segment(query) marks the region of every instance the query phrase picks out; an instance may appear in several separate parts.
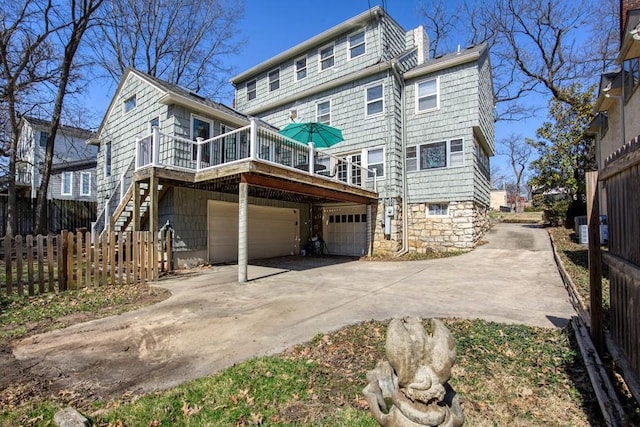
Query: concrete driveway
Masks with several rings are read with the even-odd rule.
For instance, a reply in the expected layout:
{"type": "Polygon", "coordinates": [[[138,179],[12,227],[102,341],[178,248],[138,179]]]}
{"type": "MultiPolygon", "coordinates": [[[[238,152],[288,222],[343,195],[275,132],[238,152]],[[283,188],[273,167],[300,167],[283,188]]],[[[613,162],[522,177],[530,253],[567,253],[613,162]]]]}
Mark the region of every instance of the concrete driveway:
{"type": "Polygon", "coordinates": [[[105,398],[127,391],[139,392],[170,387],[185,381],[207,375],[251,357],[276,353],[291,345],[309,340],[318,333],[329,331],[363,320],[409,316],[482,318],[493,321],[548,327],[563,326],[574,313],[554,263],[547,231],[530,225],[499,224],[485,237],[488,243],[465,255],[437,260],[408,262],[367,262],[336,258],[307,258],[295,257],[260,262],[249,267],[249,283],[239,285],[235,266],[222,266],[159,282],[159,286],[168,288],[173,295],[161,303],[133,312],[76,325],[65,329],[25,339],[14,348],[14,356],[32,366],[32,373],[50,378],[57,386],[80,387],[97,396],[105,398]]]}

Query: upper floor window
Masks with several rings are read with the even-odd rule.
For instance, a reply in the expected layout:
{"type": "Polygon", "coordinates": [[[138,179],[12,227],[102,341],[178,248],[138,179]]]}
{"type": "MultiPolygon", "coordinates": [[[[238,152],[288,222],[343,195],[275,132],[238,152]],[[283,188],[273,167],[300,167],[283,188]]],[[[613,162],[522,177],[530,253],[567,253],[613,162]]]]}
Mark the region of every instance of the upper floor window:
{"type": "Polygon", "coordinates": [[[40,132],[39,145],[41,147],[45,147],[47,146],[47,142],[49,135],[47,132],[42,131],[40,132]]]}
{"type": "Polygon", "coordinates": [[[73,173],[71,172],[63,172],[62,174],[61,191],[61,195],[69,196],[72,195],[73,181],[73,173]]]}
{"type": "Polygon", "coordinates": [[[366,152],[367,165],[367,169],[369,169],[368,178],[373,178],[374,174],[371,170],[376,170],[375,174],[376,178],[384,177],[384,152],[383,148],[375,148],[373,149],[368,149],[366,152]]]}
{"type": "Polygon", "coordinates": [[[279,68],[268,73],[269,85],[269,91],[271,92],[276,90],[279,89],[280,85],[279,68]]]}
{"type": "Polygon", "coordinates": [[[417,83],[416,84],[416,112],[423,112],[439,108],[439,80],[437,78],[417,83]]]}
{"type": "Polygon", "coordinates": [[[640,82],[640,58],[633,58],[628,60],[624,61],[623,67],[624,67],[623,79],[624,83],[624,92],[625,100],[629,99],[640,82]]]}
{"type": "MultiPolygon", "coordinates": [[[[192,115],[191,138],[194,141],[199,139],[206,140],[210,139],[212,134],[211,131],[213,127],[211,121],[204,118],[192,115]]],[[[210,154],[210,143],[205,144],[192,144],[192,160],[197,161],[198,149],[202,149],[201,158],[202,161],[208,161],[210,154]]]]}
{"type": "Polygon", "coordinates": [[[379,84],[377,85],[368,87],[365,89],[366,95],[366,117],[374,116],[380,114],[384,113],[383,92],[383,84],[379,84]]]}
{"type": "Polygon", "coordinates": [[[483,146],[481,146],[479,142],[474,138],[474,154],[475,158],[480,170],[487,179],[490,179],[490,166],[489,157],[486,152],[483,146]]]}
{"type": "Polygon", "coordinates": [[[307,60],[306,56],[295,60],[295,80],[298,81],[304,79],[307,75],[307,60]]]}
{"type": "Polygon", "coordinates": [[[109,177],[111,176],[112,168],[112,146],[111,142],[106,142],[104,148],[105,146],[105,166],[104,171],[105,177],[109,177]]]}
{"type": "Polygon", "coordinates": [[[365,31],[363,30],[359,32],[352,35],[348,37],[349,49],[349,59],[352,59],[362,55],[365,53],[365,31]]]}
{"type": "Polygon", "coordinates": [[[406,156],[407,171],[424,170],[451,167],[464,166],[464,143],[463,139],[454,139],[449,141],[442,141],[414,146],[407,147],[406,156]]]}
{"type": "Polygon", "coordinates": [[[124,112],[127,113],[134,109],[136,106],[136,95],[133,95],[125,100],[124,103],[124,112]]]}
{"type": "Polygon", "coordinates": [[[330,100],[320,102],[316,104],[316,121],[329,125],[331,124],[331,107],[330,100]]]}
{"type": "Polygon", "coordinates": [[[248,101],[256,98],[256,88],[257,84],[256,79],[246,83],[247,99],[248,101]]]}
{"type": "Polygon", "coordinates": [[[319,52],[320,70],[325,70],[334,66],[334,46],[332,43],[331,45],[321,48],[319,52]]]}
{"type": "Polygon", "coordinates": [[[89,172],[82,172],[80,178],[80,195],[83,196],[90,196],[91,194],[91,173],[89,172]]]}

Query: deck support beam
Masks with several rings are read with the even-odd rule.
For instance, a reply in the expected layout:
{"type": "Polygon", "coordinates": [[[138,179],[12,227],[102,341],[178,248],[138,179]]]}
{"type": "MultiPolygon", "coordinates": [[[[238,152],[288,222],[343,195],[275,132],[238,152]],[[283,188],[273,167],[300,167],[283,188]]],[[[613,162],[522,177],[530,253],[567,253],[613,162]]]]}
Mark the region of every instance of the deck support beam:
{"type": "Polygon", "coordinates": [[[248,259],[248,184],[245,182],[239,182],[239,194],[238,237],[238,281],[241,283],[247,283],[248,259]]]}

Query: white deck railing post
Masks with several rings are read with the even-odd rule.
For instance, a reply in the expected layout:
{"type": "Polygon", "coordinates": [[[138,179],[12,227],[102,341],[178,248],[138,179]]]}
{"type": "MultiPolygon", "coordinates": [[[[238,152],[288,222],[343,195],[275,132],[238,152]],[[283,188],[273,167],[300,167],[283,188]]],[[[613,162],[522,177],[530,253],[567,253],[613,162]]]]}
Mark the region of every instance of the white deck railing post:
{"type": "Polygon", "coordinates": [[[153,166],[158,166],[159,164],[159,159],[160,137],[160,133],[158,127],[153,126],[152,131],[152,162],[153,166]]]}
{"type": "Polygon", "coordinates": [[[120,178],[120,196],[119,201],[121,201],[123,200],[126,189],[125,188],[125,176],[126,172],[122,174],[120,178]]]}
{"type": "Polygon", "coordinates": [[[315,172],[315,147],[313,142],[309,142],[308,144],[309,148],[309,173],[313,175],[315,172]]]}
{"type": "Polygon", "coordinates": [[[109,204],[111,200],[110,198],[108,199],[107,200],[104,209],[104,218],[105,224],[104,229],[107,230],[109,229],[110,223],[109,204]]]}
{"type": "Polygon", "coordinates": [[[196,158],[196,170],[200,170],[201,168],[202,153],[202,149],[203,145],[202,144],[203,138],[201,137],[197,137],[196,140],[196,147],[197,151],[196,158]]]}
{"type": "Polygon", "coordinates": [[[142,166],[141,165],[141,140],[138,136],[135,139],[135,147],[134,151],[135,161],[135,169],[137,169],[142,166]]]}
{"type": "Polygon", "coordinates": [[[258,157],[258,119],[252,117],[250,120],[250,156],[249,156],[252,160],[256,160],[258,157]]]}

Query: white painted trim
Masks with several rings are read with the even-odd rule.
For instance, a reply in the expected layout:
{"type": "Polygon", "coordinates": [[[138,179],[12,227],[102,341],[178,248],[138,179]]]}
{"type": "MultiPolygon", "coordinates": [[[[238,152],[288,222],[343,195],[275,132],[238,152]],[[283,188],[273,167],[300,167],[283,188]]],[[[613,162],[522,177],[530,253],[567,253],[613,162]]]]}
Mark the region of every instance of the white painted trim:
{"type": "MultiPolygon", "coordinates": [[[[384,179],[386,175],[385,165],[386,167],[386,147],[383,145],[379,145],[362,149],[361,163],[364,168],[369,169],[368,156],[369,152],[382,149],[382,175],[376,175],[376,180],[384,179]]],[[[366,181],[371,181],[374,179],[369,177],[367,172],[366,181]]]]}
{"type": "Polygon", "coordinates": [[[385,114],[385,88],[384,81],[380,81],[368,85],[364,87],[364,115],[365,119],[375,118],[381,116],[385,114]],[[368,89],[377,86],[382,86],[382,93],[380,99],[382,102],[382,111],[374,114],[368,115],[368,106],[371,102],[367,99],[368,89]]]}
{"type": "MultiPolygon", "coordinates": [[[[355,59],[360,58],[366,55],[367,51],[367,33],[366,28],[361,28],[363,29],[358,30],[347,35],[347,60],[349,61],[355,59]],[[352,54],[351,37],[356,35],[363,32],[363,42],[360,44],[364,45],[364,52],[357,56],[353,57],[352,54]]],[[[359,44],[353,47],[361,46],[359,44]]]]}
{"type": "MultiPolygon", "coordinates": [[[[336,47],[335,42],[331,42],[331,43],[325,45],[318,48],[317,54],[318,56],[318,73],[320,73],[333,69],[336,65],[336,47]],[[332,49],[332,54],[331,56],[333,60],[333,65],[324,69],[323,70],[322,65],[323,59],[321,55],[322,50],[323,50],[329,47],[333,48],[332,49]]],[[[329,58],[325,58],[325,60],[327,59],[329,58]]]]}
{"type": "Polygon", "coordinates": [[[280,67],[277,67],[267,73],[267,78],[268,92],[271,93],[276,91],[280,89],[281,85],[281,78],[280,67]],[[271,75],[276,72],[277,72],[278,76],[277,78],[278,86],[277,88],[272,90],[271,87],[271,83],[272,83],[271,79],[271,75]]]}
{"type": "Polygon", "coordinates": [[[123,115],[127,115],[129,114],[136,109],[138,105],[137,100],[137,93],[134,93],[134,94],[126,98],[122,101],[123,109],[123,115]],[[134,107],[129,110],[127,110],[127,106],[126,105],[128,101],[132,100],[133,98],[134,102],[134,107]]]}
{"type": "Polygon", "coordinates": [[[320,122],[318,112],[318,105],[321,104],[328,102],[329,104],[329,123],[328,123],[331,127],[332,119],[332,104],[331,99],[320,99],[322,100],[317,100],[315,103],[315,120],[316,122],[320,122]]]}
{"type": "Polygon", "coordinates": [[[61,192],[60,192],[62,196],[72,196],[73,194],[73,176],[74,176],[73,172],[69,172],[65,171],[66,172],[62,172],[61,177],[61,192]],[[69,178],[69,192],[65,192],[65,177],[68,176],[69,178]]]}
{"type": "Polygon", "coordinates": [[[415,112],[416,115],[421,114],[427,113],[439,110],[440,108],[441,95],[440,90],[440,77],[438,76],[434,78],[425,79],[414,83],[415,112]],[[424,110],[419,110],[419,85],[425,83],[432,82],[430,81],[436,80],[436,107],[424,110]]]}
{"type": "Polygon", "coordinates": [[[81,196],[91,196],[92,192],[92,174],[89,172],[81,172],[80,177],[80,186],[79,190],[81,196]],[[83,190],[83,184],[85,180],[84,177],[88,177],[88,192],[85,193],[83,190]]]}
{"type": "Polygon", "coordinates": [[[307,78],[308,77],[309,69],[309,58],[307,55],[303,55],[294,59],[293,66],[293,68],[294,82],[298,82],[303,80],[307,78]],[[305,61],[305,68],[304,66],[305,73],[305,77],[299,79],[298,76],[297,62],[303,59],[304,59],[305,61]]]}

